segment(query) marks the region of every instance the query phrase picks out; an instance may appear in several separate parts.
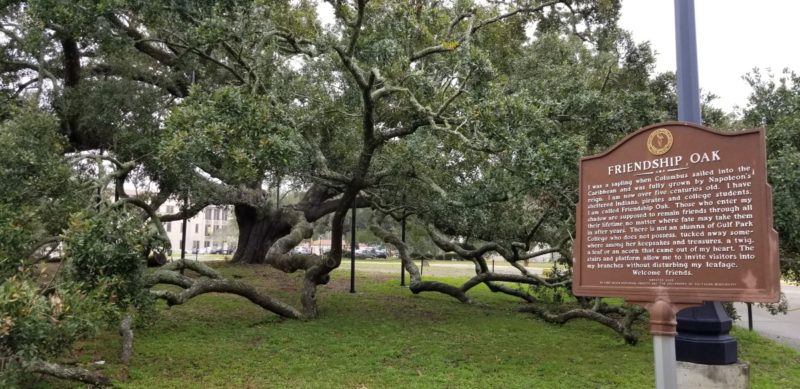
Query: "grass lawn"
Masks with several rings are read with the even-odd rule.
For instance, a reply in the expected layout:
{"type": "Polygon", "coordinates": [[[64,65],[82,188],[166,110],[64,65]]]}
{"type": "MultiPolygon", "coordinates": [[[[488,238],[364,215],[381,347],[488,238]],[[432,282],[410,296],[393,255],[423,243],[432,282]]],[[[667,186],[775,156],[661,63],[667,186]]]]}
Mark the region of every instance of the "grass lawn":
{"type": "MultiPolygon", "coordinates": [[[[280,319],[243,299],[224,295],[206,295],[164,311],[150,327],[137,330],[133,356],[127,376],[118,361],[119,341],[115,331],[108,331],[98,338],[82,344],[69,359],[85,362],[105,360],[104,370],[123,388],[546,388],[645,388],[654,386],[652,344],[642,325],[640,345],[631,347],[610,330],[594,322],[577,321],[558,327],[512,311],[517,301],[478,287],[470,294],[487,306],[468,306],[438,294],[414,295],[399,286],[395,276],[361,273],[356,279],[357,294],[349,294],[349,274],[336,272],[330,285],[320,288],[321,318],[307,323],[280,319]]],[[[741,359],[750,362],[752,388],[800,388],[800,353],[746,331],[737,330],[741,359]]],[[[272,294],[299,306],[300,275],[283,275],[260,266],[241,266],[219,265],[221,271],[262,286],[272,294]]],[[[40,383],[40,387],[74,387],[72,383],[54,380],[40,383]]]]}

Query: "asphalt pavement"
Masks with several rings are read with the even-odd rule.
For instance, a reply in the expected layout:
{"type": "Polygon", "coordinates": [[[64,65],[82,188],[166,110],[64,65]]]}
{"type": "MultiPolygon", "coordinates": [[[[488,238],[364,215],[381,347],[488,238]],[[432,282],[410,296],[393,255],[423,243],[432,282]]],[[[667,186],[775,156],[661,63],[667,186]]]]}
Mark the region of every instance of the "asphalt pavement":
{"type": "MultiPolygon", "coordinates": [[[[788,301],[788,314],[771,315],[765,308],[761,308],[754,304],[752,308],[753,314],[753,330],[764,336],[791,347],[800,351],[800,287],[785,284],[781,284],[781,291],[785,294],[788,301]]],[[[748,327],[747,305],[744,302],[735,304],[737,311],[741,318],[734,323],[737,325],[746,328],[748,327]]]]}

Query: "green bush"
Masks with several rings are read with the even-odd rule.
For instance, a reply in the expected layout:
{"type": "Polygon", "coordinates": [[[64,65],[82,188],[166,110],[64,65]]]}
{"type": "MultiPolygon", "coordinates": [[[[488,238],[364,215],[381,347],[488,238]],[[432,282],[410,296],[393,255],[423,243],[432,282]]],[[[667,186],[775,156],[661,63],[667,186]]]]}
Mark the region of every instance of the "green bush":
{"type": "Polygon", "coordinates": [[[70,226],[64,237],[65,255],[67,259],[68,278],[79,283],[86,292],[104,285],[105,298],[123,311],[130,307],[141,309],[150,305],[149,291],[145,286],[144,280],[147,256],[154,249],[161,249],[164,243],[152,229],[143,224],[140,216],[120,209],[107,209],[97,212],[82,212],[72,219],[70,226]]]}
{"type": "Polygon", "coordinates": [[[0,356],[6,360],[0,361],[0,387],[13,387],[24,374],[18,366],[20,360],[48,359],[56,356],[70,348],[75,341],[95,334],[103,322],[103,317],[114,308],[102,302],[99,296],[102,292],[102,287],[90,293],[83,292],[79,286],[71,283],[57,283],[54,287],[43,290],[41,285],[23,274],[30,272],[21,271],[18,275],[13,276],[0,284],[0,356]]]}

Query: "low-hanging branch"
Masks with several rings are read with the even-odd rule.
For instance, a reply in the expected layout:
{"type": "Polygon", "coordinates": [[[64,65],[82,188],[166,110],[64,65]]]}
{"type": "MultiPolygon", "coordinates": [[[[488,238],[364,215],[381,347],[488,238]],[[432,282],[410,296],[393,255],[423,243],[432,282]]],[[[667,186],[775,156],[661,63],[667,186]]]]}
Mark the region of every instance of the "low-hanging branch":
{"type": "Polygon", "coordinates": [[[517,309],[521,312],[531,313],[539,317],[548,322],[561,325],[571,320],[583,318],[597,322],[613,330],[623,337],[628,344],[634,345],[638,342],[638,338],[632,328],[635,321],[644,311],[640,309],[634,309],[628,310],[622,320],[617,320],[596,310],[580,308],[574,309],[558,314],[551,313],[544,308],[535,304],[528,304],[517,309]]]}
{"type": "Polygon", "coordinates": [[[448,295],[457,299],[461,302],[470,304],[476,302],[468,297],[464,291],[457,287],[445,283],[434,281],[422,281],[420,272],[413,260],[409,257],[407,245],[396,236],[389,231],[380,226],[380,221],[384,215],[379,212],[374,212],[370,225],[370,231],[377,237],[386,243],[394,246],[398,250],[404,269],[410,274],[410,284],[409,289],[415,294],[428,291],[439,292],[448,295]]]}
{"type": "Polygon", "coordinates": [[[636,307],[629,309],[604,306],[598,298],[593,308],[577,308],[561,313],[553,313],[539,303],[538,299],[524,290],[511,288],[496,282],[505,282],[538,286],[548,288],[569,288],[572,283],[571,278],[557,277],[548,279],[530,273],[517,262],[524,258],[535,257],[543,253],[559,251],[565,240],[555,247],[520,256],[515,250],[505,249],[495,243],[488,243],[477,249],[464,244],[451,241],[435,229],[434,225],[428,224],[427,228],[429,235],[437,246],[446,251],[454,251],[464,258],[471,260],[476,264],[476,275],[459,287],[433,282],[424,282],[412,283],[411,288],[413,292],[432,291],[444,293],[466,303],[473,303],[466,293],[474,287],[482,283],[487,285],[492,292],[499,292],[520,298],[529,303],[518,310],[531,313],[551,323],[562,324],[570,320],[582,318],[595,321],[610,328],[623,337],[628,344],[634,345],[639,340],[633,330],[633,324],[644,311],[636,307]],[[522,274],[500,274],[489,271],[482,256],[489,251],[509,253],[513,251],[513,256],[509,262],[517,268],[521,270],[522,274]],[[619,321],[608,314],[624,316],[619,321]]]}
{"type": "Polygon", "coordinates": [[[445,251],[451,251],[457,253],[461,258],[469,259],[481,256],[489,252],[494,251],[499,253],[505,257],[508,253],[508,250],[496,243],[490,242],[476,249],[468,250],[461,245],[451,241],[445,237],[437,230],[433,224],[429,223],[426,225],[426,229],[433,242],[440,248],[445,251]]]}
{"type": "Polygon", "coordinates": [[[287,222],[294,225],[289,233],[276,241],[270,248],[266,255],[265,262],[282,271],[288,273],[292,273],[300,269],[307,270],[314,266],[319,264],[321,258],[311,255],[293,255],[289,252],[305,239],[311,238],[313,231],[313,226],[305,220],[302,214],[296,211],[287,211],[287,222]]]}
{"type": "Polygon", "coordinates": [[[289,305],[273,298],[259,291],[252,286],[240,281],[226,279],[223,275],[211,268],[199,262],[184,259],[173,262],[164,266],[151,274],[147,277],[146,284],[151,287],[160,284],[166,284],[180,286],[183,290],[177,293],[163,290],[151,291],[154,297],[165,300],[169,306],[182,304],[194,297],[208,293],[225,293],[237,295],[246,298],[253,303],[280,316],[293,319],[304,319],[305,317],[300,311],[289,305]],[[196,279],[177,273],[181,269],[191,270],[205,277],[196,279]]]}
{"type": "Polygon", "coordinates": [[[103,375],[84,368],[65,366],[59,364],[37,359],[29,361],[21,361],[22,368],[31,373],[45,374],[50,376],[69,380],[73,380],[97,386],[111,386],[111,380],[103,375]]]}
{"type": "Polygon", "coordinates": [[[489,282],[508,282],[520,284],[537,285],[553,288],[558,287],[565,287],[571,285],[571,281],[569,280],[555,282],[535,275],[501,274],[499,273],[485,272],[476,275],[462,285],[461,289],[465,292],[482,283],[489,282]]]}
{"type": "MultiPolygon", "coordinates": [[[[530,273],[520,265],[522,274],[518,275],[512,274],[500,274],[489,271],[484,259],[483,255],[493,250],[507,257],[511,251],[496,243],[490,242],[478,248],[470,247],[466,245],[450,241],[441,234],[432,224],[427,224],[427,231],[433,242],[442,250],[455,252],[465,259],[471,260],[476,266],[476,275],[466,282],[458,289],[464,294],[474,287],[482,283],[486,284],[492,292],[499,292],[520,298],[528,302],[537,301],[534,297],[524,291],[507,287],[495,282],[510,282],[519,284],[538,285],[552,288],[562,286],[569,286],[572,282],[568,280],[546,279],[534,274],[530,273]]],[[[513,261],[508,261],[513,265],[518,265],[513,261]]]]}

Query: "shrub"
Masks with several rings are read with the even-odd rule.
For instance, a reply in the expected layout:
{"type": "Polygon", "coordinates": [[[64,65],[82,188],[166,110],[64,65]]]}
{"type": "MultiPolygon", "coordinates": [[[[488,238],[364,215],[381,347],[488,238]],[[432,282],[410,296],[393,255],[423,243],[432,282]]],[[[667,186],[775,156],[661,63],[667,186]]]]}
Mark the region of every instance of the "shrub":
{"type": "Polygon", "coordinates": [[[25,374],[19,367],[20,362],[54,357],[69,349],[75,341],[95,334],[103,322],[103,317],[113,310],[113,306],[103,303],[99,296],[103,288],[87,293],[74,283],[61,283],[43,291],[41,284],[24,274],[31,272],[22,271],[0,284],[0,355],[6,360],[0,360],[0,387],[14,387],[25,374]]]}
{"type": "Polygon", "coordinates": [[[83,290],[90,291],[102,286],[105,293],[106,300],[114,304],[123,311],[131,307],[140,309],[150,305],[149,290],[145,287],[144,275],[148,254],[154,249],[162,248],[164,243],[152,229],[143,224],[140,216],[120,209],[106,209],[98,212],[94,211],[81,213],[72,219],[69,229],[64,237],[65,253],[68,260],[68,277],[80,284],[83,290]]]}

